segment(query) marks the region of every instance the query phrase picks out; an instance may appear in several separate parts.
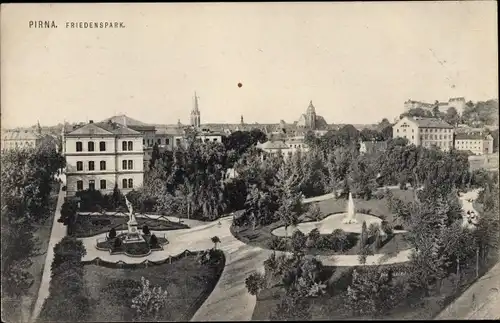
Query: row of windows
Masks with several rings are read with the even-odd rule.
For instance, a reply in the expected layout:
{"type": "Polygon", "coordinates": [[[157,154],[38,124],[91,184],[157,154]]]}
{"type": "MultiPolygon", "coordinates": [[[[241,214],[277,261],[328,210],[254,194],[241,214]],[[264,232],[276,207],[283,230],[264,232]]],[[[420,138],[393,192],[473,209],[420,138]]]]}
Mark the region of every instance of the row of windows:
{"type": "MultiPolygon", "coordinates": [[[[447,132],[449,133],[453,130],[451,129],[444,129],[438,128],[434,129],[432,128],[428,129],[426,128],[422,128],[422,132],[447,132]]],[[[399,129],[396,129],[396,132],[399,132],[399,129]]],[[[406,132],[406,129],[403,129],[403,132],[406,132]]],[[[400,127],[404,127],[406,125],[404,125],[400,127]]],[[[414,129],[412,129],[412,132],[414,132],[414,129]]]]}
{"type": "Polygon", "coordinates": [[[442,135],[425,134],[422,136],[421,134],[420,139],[421,140],[425,139],[438,140],[443,140],[452,139],[452,135],[442,135]]]}
{"type": "MultiPolygon", "coordinates": [[[[133,149],[133,142],[131,141],[122,141],[122,150],[125,151],[132,151],[133,149]]],[[[91,152],[91,151],[95,151],[95,143],[91,141],[90,140],[87,144],[87,150],[91,152]]],[[[79,141],[77,142],[76,143],[76,151],[78,152],[82,152],[83,150],[83,143],[79,141]]],[[[100,142],[99,143],[99,151],[106,151],[106,142],[102,141],[100,142]]]]}
{"type": "MultiPolygon", "coordinates": [[[[129,188],[133,188],[133,179],[123,179],[122,182],[122,188],[126,189],[129,188]]],[[[83,186],[83,182],[84,181],[81,180],[77,181],[77,190],[80,191],[84,189],[83,186]]],[[[89,180],[89,184],[88,189],[94,190],[96,189],[94,180],[89,180]]],[[[100,180],[100,189],[106,189],[106,180],[100,180]]]]}
{"type": "Polygon", "coordinates": [[[428,142],[424,142],[424,146],[427,147],[434,146],[432,145],[443,148],[453,147],[453,143],[450,141],[441,142],[437,141],[426,141],[428,142]]]}
{"type": "MultiPolygon", "coordinates": [[[[131,160],[123,160],[122,163],[122,169],[127,170],[127,169],[132,170],[133,168],[133,161],[131,160]]],[[[88,161],[88,170],[91,171],[95,170],[95,162],[93,161],[88,161]]],[[[76,165],[77,167],[77,171],[83,171],[83,162],[81,161],[77,161],[76,165]]],[[[99,170],[106,170],[106,161],[100,161],[99,164],[100,165],[99,170]]]]}
{"type": "Polygon", "coordinates": [[[460,144],[460,143],[465,144],[469,143],[472,144],[479,144],[482,142],[480,141],[461,140],[457,140],[456,142],[460,144]]]}

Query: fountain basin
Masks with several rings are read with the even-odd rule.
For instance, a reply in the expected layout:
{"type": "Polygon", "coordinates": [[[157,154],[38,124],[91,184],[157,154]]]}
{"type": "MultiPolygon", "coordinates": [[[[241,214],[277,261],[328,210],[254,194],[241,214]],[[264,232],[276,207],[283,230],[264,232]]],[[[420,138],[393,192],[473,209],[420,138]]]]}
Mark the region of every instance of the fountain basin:
{"type": "MultiPolygon", "coordinates": [[[[277,228],[271,232],[273,235],[281,237],[290,236],[297,229],[301,231],[306,235],[314,229],[317,228],[321,234],[331,234],[336,229],[341,229],[346,232],[351,233],[361,233],[363,222],[366,222],[367,228],[373,223],[381,225],[382,220],[376,216],[360,213],[356,213],[355,217],[356,223],[344,223],[348,215],[347,213],[337,213],[328,216],[321,221],[307,222],[298,224],[296,227],[289,227],[287,233],[284,226],[277,228]]],[[[405,230],[394,230],[394,233],[405,233],[405,230]]]]}

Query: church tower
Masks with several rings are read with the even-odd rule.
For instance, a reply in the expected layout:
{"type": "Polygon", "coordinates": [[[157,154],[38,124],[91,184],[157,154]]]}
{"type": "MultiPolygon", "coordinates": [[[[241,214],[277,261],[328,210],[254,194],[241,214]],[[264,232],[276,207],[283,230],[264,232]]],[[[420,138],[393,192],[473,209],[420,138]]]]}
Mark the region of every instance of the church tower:
{"type": "Polygon", "coordinates": [[[312,100],[311,100],[306,112],[306,127],[310,129],[316,129],[316,115],[315,108],[312,103],[312,100]]]}
{"type": "Polygon", "coordinates": [[[244,125],[244,120],[243,115],[241,115],[240,122],[241,125],[244,125]]]}
{"type": "Polygon", "coordinates": [[[191,112],[190,120],[191,122],[191,126],[198,128],[200,127],[200,113],[198,105],[198,98],[195,91],[194,98],[194,106],[192,111],[191,112]]]}

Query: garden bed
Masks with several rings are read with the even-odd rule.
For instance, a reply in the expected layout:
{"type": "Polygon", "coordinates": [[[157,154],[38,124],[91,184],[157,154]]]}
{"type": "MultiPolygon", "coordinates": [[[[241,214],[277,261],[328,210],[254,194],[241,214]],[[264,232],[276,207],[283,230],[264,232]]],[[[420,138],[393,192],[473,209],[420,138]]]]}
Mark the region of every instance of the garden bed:
{"type": "MultiPolygon", "coordinates": [[[[113,228],[117,231],[123,230],[127,230],[127,223],[130,217],[126,216],[100,215],[78,215],[75,224],[72,225],[71,235],[80,238],[89,237],[107,232],[113,228]]],[[[184,229],[189,228],[187,225],[180,223],[169,221],[165,219],[160,220],[156,219],[142,218],[136,218],[139,228],[142,228],[145,224],[150,230],[161,231],[184,229]]]]}
{"type": "MultiPolygon", "coordinates": [[[[252,225],[232,226],[230,230],[234,237],[247,244],[265,249],[269,249],[270,242],[276,237],[271,232],[285,224],[281,221],[276,222],[265,226],[257,226],[254,231],[252,225]]],[[[381,218],[390,224],[394,221],[395,217],[388,208],[387,198],[377,199],[374,196],[371,200],[353,199],[357,212],[372,215],[381,218]]],[[[319,221],[332,214],[346,212],[348,200],[343,199],[331,199],[323,201],[317,202],[321,213],[320,219],[310,219],[306,213],[299,217],[300,223],[315,221],[319,221]]],[[[380,253],[386,253],[388,249],[390,252],[396,252],[401,250],[408,249],[402,234],[396,234],[389,240],[380,253]],[[394,240],[391,244],[390,240],[394,240]]],[[[393,196],[407,202],[413,201],[413,190],[392,189],[393,196]]],[[[318,253],[311,249],[312,254],[325,255],[340,254],[331,250],[322,250],[318,253]]],[[[354,246],[342,254],[357,254],[358,249],[354,246]]]]}
{"type": "Polygon", "coordinates": [[[120,239],[124,238],[127,234],[120,234],[115,238],[105,240],[107,241],[98,242],[95,247],[99,250],[108,250],[112,254],[125,254],[129,256],[145,256],[151,253],[151,251],[156,251],[164,249],[162,246],[168,243],[168,239],[161,237],[157,237],[157,243],[155,246],[151,246],[150,242],[151,238],[151,235],[142,235],[145,241],[130,243],[123,243],[123,242],[118,245],[115,244],[116,239],[120,239]]]}

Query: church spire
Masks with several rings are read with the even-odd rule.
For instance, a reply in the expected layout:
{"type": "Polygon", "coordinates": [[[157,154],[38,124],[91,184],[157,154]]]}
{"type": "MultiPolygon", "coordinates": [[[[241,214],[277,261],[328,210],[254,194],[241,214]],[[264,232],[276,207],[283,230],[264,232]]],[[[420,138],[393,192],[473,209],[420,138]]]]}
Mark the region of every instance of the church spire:
{"type": "Polygon", "coordinates": [[[243,126],[244,123],[244,120],[243,115],[241,115],[240,122],[243,126]]]}
{"type": "Polygon", "coordinates": [[[37,120],[37,130],[38,134],[41,134],[42,133],[42,129],[40,125],[39,120],[37,120]]]}
{"type": "Polygon", "coordinates": [[[196,128],[200,127],[200,113],[198,103],[198,97],[195,90],[194,97],[194,106],[191,112],[190,120],[191,122],[191,126],[196,127],[196,128]]]}
{"type": "Polygon", "coordinates": [[[198,101],[198,97],[196,93],[196,90],[194,93],[194,106],[193,111],[195,112],[199,112],[198,101]]]}

